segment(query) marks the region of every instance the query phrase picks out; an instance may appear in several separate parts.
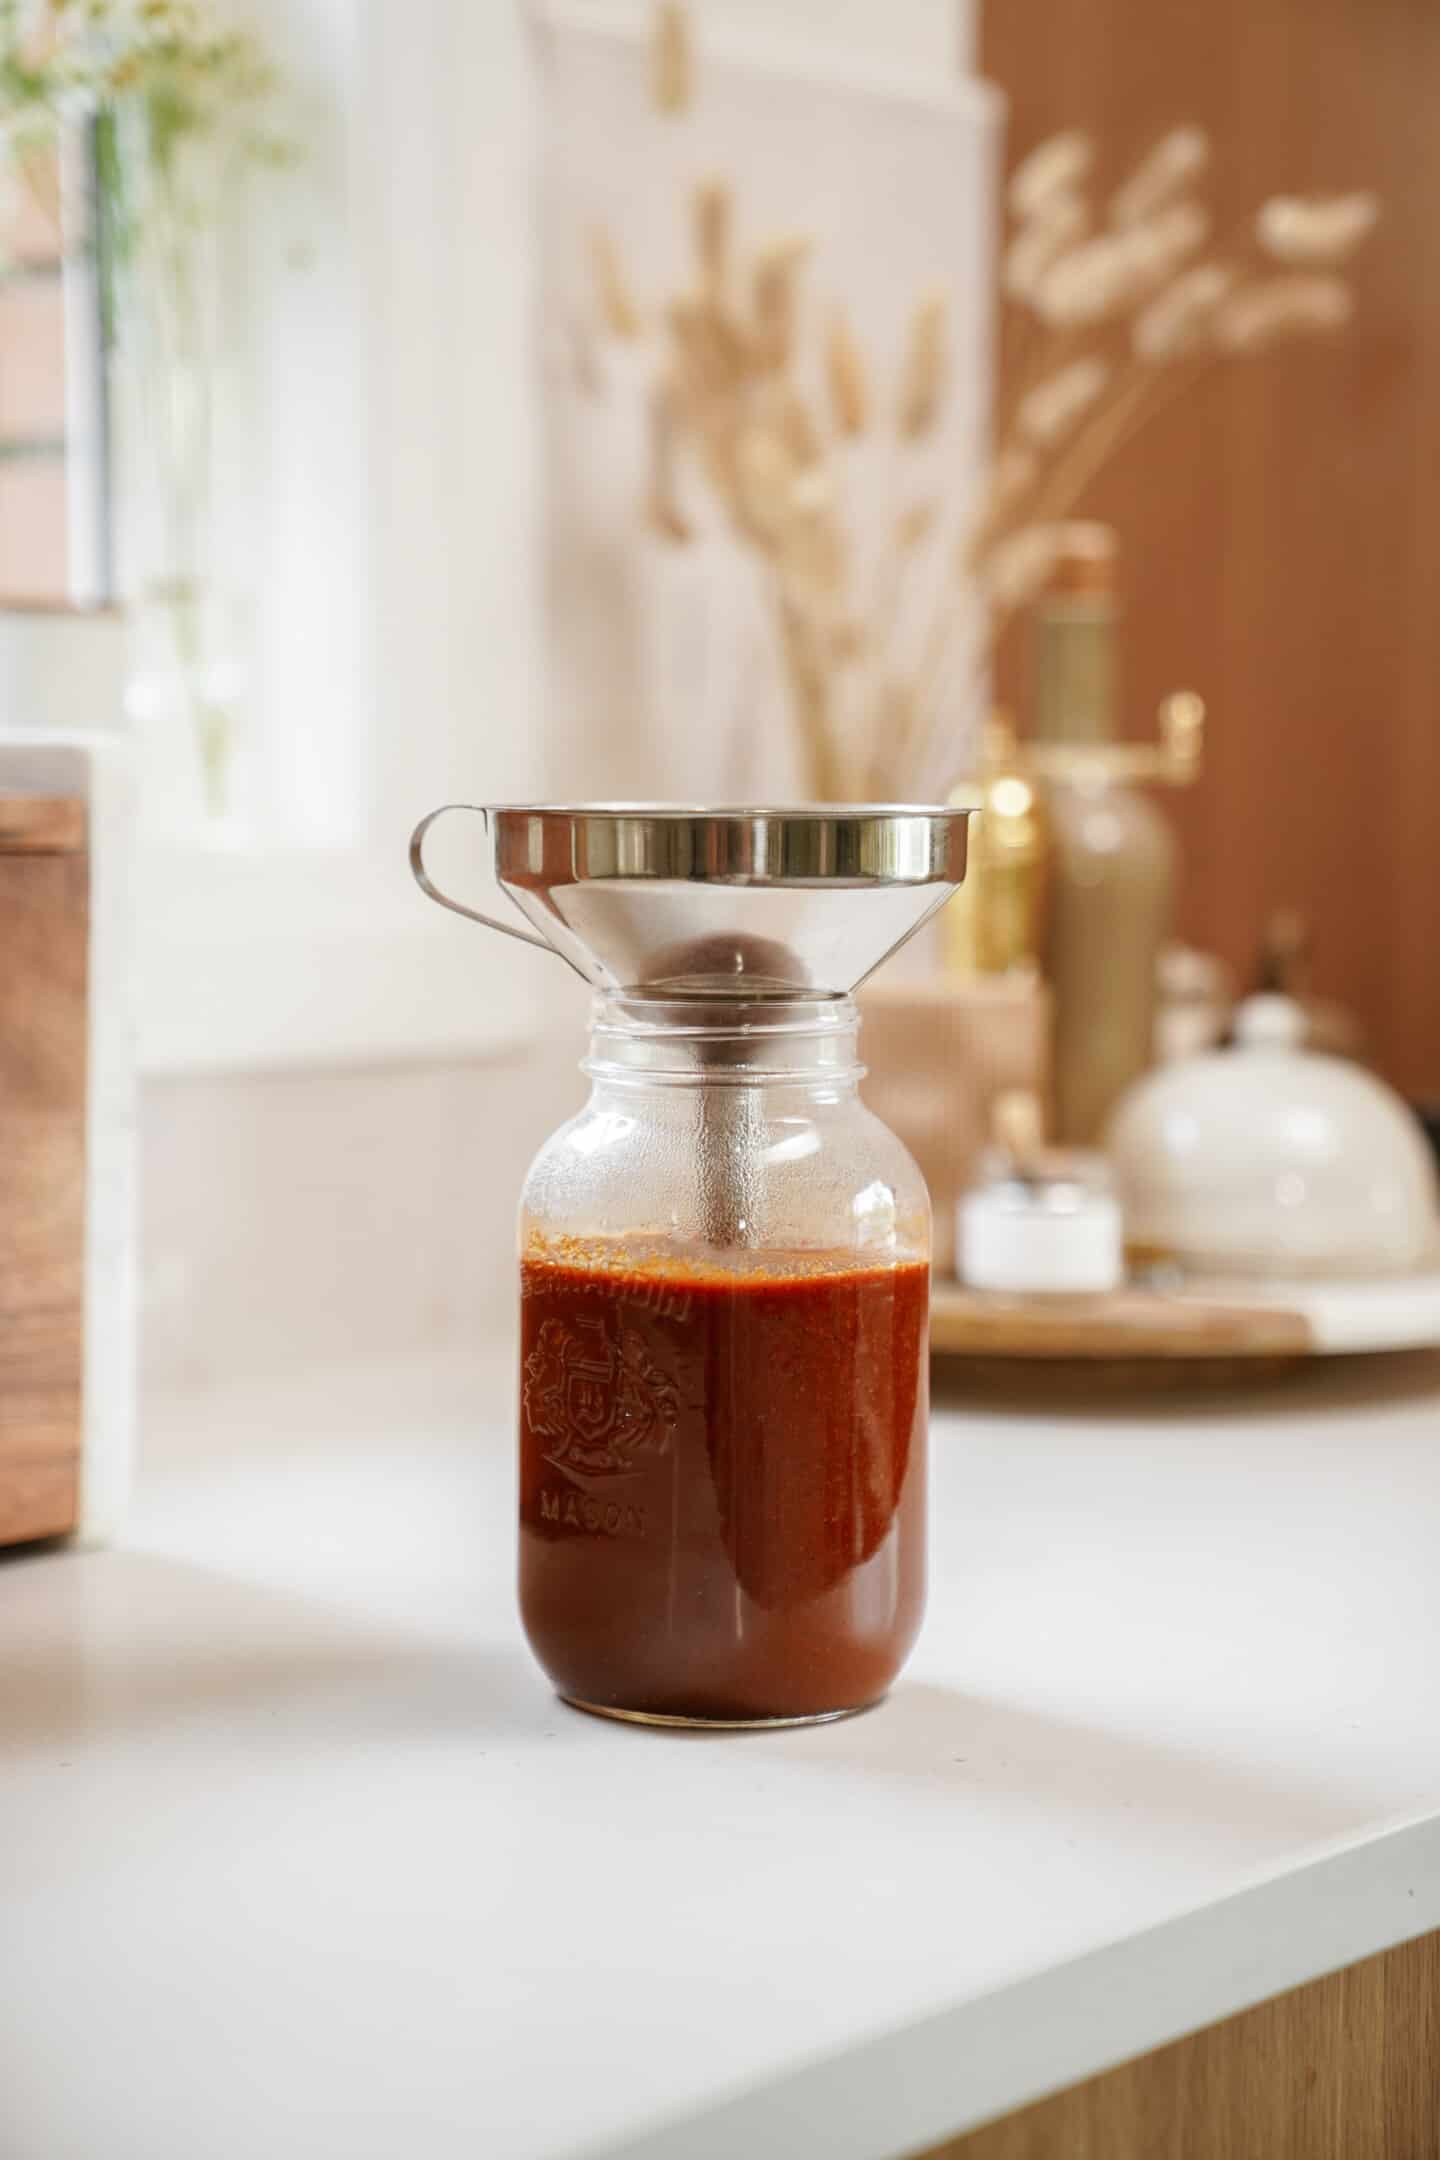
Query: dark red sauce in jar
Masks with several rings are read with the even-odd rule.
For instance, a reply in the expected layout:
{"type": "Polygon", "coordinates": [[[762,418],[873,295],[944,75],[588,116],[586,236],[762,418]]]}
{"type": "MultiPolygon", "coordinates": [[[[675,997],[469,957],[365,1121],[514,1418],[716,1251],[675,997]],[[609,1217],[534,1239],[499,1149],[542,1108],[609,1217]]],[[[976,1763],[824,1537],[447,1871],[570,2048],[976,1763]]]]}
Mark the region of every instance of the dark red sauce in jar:
{"type": "Polygon", "coordinates": [[[530,1644],[562,1696],[592,1707],[647,1716],[725,1722],[820,1716],[863,1707],[884,1695],[917,1634],[924,1600],[928,1266],[919,1260],[874,1266],[846,1256],[768,1254],[753,1267],[699,1264],[576,1240],[533,1240],[522,1261],[520,1606],[530,1644]]]}

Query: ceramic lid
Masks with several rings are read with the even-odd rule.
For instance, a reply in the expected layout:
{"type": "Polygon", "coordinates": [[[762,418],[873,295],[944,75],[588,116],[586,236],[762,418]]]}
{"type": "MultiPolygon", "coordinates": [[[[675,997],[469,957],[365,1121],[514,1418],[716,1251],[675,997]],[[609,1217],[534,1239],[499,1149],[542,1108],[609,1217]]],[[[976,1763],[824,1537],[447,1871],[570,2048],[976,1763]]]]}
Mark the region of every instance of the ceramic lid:
{"type": "Polygon", "coordinates": [[[1106,1136],[1132,1244],[1221,1271],[1343,1273],[1405,1271],[1433,1258],[1438,1244],[1434,1163],[1418,1122],[1392,1089],[1354,1063],[1303,1050],[1304,1014],[1290,998],[1268,995],[1245,1000],[1236,1015],[1237,1048],[1190,1058],[1152,1072],[1125,1094],[1106,1136]]]}

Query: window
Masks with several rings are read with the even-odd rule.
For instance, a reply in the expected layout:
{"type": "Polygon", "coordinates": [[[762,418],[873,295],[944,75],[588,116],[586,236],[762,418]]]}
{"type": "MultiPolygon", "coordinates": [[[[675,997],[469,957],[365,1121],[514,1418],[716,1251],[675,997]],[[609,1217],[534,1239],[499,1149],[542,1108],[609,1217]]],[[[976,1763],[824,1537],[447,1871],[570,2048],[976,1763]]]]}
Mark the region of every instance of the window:
{"type": "Polygon", "coordinates": [[[109,594],[109,543],[105,480],[105,419],[96,279],[84,243],[83,209],[90,175],[88,136],[77,128],[53,154],[31,153],[29,186],[13,185],[0,205],[0,606],[10,609],[93,603],[109,594]]]}
{"type": "Polygon", "coordinates": [[[534,769],[536,713],[530,319],[528,72],[519,10],[414,0],[402,10],[353,0],[250,0],[249,11],[291,82],[305,150],[280,212],[251,222],[242,252],[254,371],[236,488],[251,500],[240,564],[255,598],[249,828],[227,841],[147,839],[141,867],[141,1038],[144,1063],[163,1070],[430,1054],[495,1047],[527,1026],[534,978],[520,949],[468,929],[421,900],[405,866],[408,831],[438,801],[520,793],[534,769]]]}

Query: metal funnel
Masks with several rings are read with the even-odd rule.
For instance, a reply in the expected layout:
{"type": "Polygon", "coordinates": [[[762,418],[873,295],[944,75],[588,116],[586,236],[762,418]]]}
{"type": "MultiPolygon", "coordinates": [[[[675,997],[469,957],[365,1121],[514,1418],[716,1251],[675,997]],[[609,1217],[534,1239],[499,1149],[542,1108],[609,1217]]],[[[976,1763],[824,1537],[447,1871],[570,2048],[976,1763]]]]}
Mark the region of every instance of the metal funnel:
{"type": "Polygon", "coordinates": [[[850,993],[950,897],[965,875],[967,809],[899,805],[768,807],[532,804],[487,806],[449,805],[424,818],[411,839],[412,872],[429,896],[457,913],[553,952],[596,988],[673,995],[747,997],[850,993]],[[496,918],[440,889],[425,862],[426,838],[439,820],[462,814],[475,820],[480,864],[532,928],[496,918]]]}

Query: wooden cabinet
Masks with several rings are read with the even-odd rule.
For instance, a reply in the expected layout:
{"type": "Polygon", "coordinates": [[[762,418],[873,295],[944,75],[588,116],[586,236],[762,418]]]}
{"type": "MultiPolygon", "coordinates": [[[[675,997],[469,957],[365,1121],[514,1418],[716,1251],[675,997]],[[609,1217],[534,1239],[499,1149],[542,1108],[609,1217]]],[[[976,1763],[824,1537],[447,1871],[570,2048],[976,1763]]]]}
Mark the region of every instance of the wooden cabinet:
{"type": "Polygon", "coordinates": [[[1431,2160],[1440,2149],[1440,1935],[1432,1933],[1260,2005],[933,2150],[922,2160],[1431,2160]]]}
{"type": "Polygon", "coordinates": [[[66,1533],[77,1525],[82,1434],[89,886],[85,803],[77,797],[0,795],[0,1545],[66,1533]]]}

